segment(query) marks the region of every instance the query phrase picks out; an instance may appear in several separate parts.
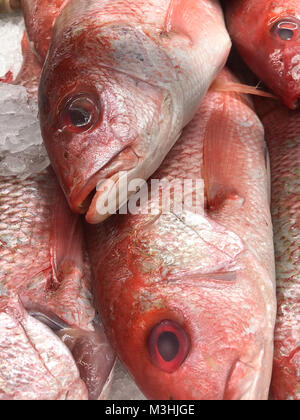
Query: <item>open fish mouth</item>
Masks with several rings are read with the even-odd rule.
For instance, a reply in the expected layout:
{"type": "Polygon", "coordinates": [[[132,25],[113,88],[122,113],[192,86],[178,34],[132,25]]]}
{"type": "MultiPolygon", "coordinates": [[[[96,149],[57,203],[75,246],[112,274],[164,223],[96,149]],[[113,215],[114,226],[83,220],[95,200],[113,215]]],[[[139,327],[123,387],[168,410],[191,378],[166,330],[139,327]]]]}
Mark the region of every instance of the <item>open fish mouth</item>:
{"type": "Polygon", "coordinates": [[[115,358],[114,353],[111,349],[107,341],[99,321],[94,322],[94,331],[85,331],[71,327],[57,315],[46,309],[37,307],[28,310],[28,314],[47,327],[60,339],[62,343],[69,351],[78,369],[81,380],[86,386],[89,400],[106,399],[113,374],[113,367],[115,363],[115,358]]]}
{"type": "Polygon", "coordinates": [[[112,376],[113,367],[115,362],[115,355],[108,342],[100,323],[94,321],[94,330],[84,331],[79,328],[70,328],[68,324],[50,310],[38,304],[26,308],[19,297],[15,296],[0,298],[0,313],[1,327],[0,346],[2,350],[0,356],[0,399],[18,400],[22,399],[29,400],[48,400],[66,399],[93,400],[106,398],[112,376]]]}
{"type": "Polygon", "coordinates": [[[69,200],[71,208],[76,212],[82,214],[86,214],[86,219],[89,224],[97,224],[107,219],[110,215],[115,214],[120,207],[128,201],[128,183],[133,177],[133,173],[135,174],[138,170],[140,159],[131,147],[128,147],[90,178],[83,188],[79,192],[75,191],[71,193],[69,200]]]}

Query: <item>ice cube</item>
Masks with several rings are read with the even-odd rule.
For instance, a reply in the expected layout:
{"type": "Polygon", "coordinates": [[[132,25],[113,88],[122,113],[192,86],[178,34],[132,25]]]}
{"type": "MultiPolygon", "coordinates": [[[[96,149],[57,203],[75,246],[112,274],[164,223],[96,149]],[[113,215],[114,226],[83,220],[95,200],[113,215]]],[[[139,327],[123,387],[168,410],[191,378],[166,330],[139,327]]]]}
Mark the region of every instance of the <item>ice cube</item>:
{"type": "Polygon", "coordinates": [[[21,41],[24,33],[24,20],[22,15],[0,15],[0,77],[4,76],[10,69],[15,77],[21,68],[22,62],[21,41]]]}
{"type": "Polygon", "coordinates": [[[0,175],[17,175],[24,178],[34,173],[40,172],[50,164],[43,144],[38,117],[38,108],[36,103],[28,97],[26,89],[22,86],[0,83],[0,175]]]}

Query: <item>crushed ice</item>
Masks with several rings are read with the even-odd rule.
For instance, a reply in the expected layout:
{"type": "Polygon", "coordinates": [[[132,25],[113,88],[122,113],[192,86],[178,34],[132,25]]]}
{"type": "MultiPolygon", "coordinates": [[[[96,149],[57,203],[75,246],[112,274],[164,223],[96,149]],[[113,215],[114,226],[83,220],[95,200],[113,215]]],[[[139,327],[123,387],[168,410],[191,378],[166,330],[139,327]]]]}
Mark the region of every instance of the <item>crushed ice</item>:
{"type": "Polygon", "coordinates": [[[21,41],[24,33],[24,19],[20,16],[2,15],[0,21],[0,41],[1,39],[0,48],[0,77],[4,75],[9,70],[13,72],[15,78],[21,67],[22,63],[21,41]]]}
{"type": "MultiPolygon", "coordinates": [[[[18,176],[24,178],[32,174],[40,172],[50,164],[42,140],[38,118],[38,110],[37,105],[33,100],[29,99],[26,90],[23,86],[17,86],[4,83],[0,83],[0,176],[18,176]]],[[[22,17],[18,16],[6,16],[0,19],[0,37],[1,41],[0,50],[0,77],[5,75],[9,70],[13,72],[15,78],[20,69],[22,64],[21,41],[24,31],[24,23],[22,17]]]]}

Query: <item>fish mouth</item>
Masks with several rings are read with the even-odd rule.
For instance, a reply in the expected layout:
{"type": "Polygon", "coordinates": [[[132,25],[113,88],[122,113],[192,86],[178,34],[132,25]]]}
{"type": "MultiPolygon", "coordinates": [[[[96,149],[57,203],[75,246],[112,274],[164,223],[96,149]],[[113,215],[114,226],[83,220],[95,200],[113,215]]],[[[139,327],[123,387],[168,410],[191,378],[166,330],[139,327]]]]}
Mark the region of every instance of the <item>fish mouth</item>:
{"type": "Polygon", "coordinates": [[[71,208],[76,212],[80,214],[86,214],[86,221],[91,224],[96,224],[100,223],[106,219],[111,215],[116,213],[119,208],[128,201],[128,181],[132,172],[134,172],[139,165],[140,159],[135,152],[132,147],[127,147],[91,177],[80,191],[71,193],[69,200],[71,208]]]}
{"type": "Polygon", "coordinates": [[[112,380],[115,362],[115,356],[108,343],[103,339],[104,333],[100,327],[99,321],[96,319],[93,324],[95,331],[84,331],[78,328],[72,327],[51,311],[39,305],[31,305],[31,308],[27,310],[29,316],[35,319],[53,332],[61,341],[63,345],[69,350],[74,362],[78,369],[81,380],[86,386],[89,400],[93,400],[106,399],[110,389],[110,385],[112,380]],[[100,366],[98,362],[93,363],[93,354],[88,355],[92,358],[87,360],[87,354],[91,348],[95,348],[95,354],[101,349],[105,363],[100,366]]]}

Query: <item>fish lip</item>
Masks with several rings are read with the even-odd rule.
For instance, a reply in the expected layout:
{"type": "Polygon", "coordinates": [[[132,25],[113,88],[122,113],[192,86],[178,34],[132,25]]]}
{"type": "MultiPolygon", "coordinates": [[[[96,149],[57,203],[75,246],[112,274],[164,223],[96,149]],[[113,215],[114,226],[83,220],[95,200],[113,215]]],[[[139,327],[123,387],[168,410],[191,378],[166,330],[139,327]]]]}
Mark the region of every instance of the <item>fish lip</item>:
{"type": "Polygon", "coordinates": [[[91,195],[96,188],[102,178],[101,174],[102,174],[104,168],[102,168],[93,175],[79,192],[72,192],[68,199],[71,209],[76,213],[81,214],[85,214],[88,210],[92,201],[91,195]]]}
{"type": "MultiPolygon", "coordinates": [[[[97,194],[97,187],[102,184],[106,181],[111,181],[115,182],[114,179],[115,176],[122,171],[126,173],[138,166],[140,159],[131,146],[124,148],[105,165],[101,168],[93,175],[90,178],[82,188],[78,191],[73,191],[70,195],[68,200],[71,208],[75,213],[84,214],[89,214],[94,199],[97,194]],[[124,164],[122,169],[122,165],[115,168],[115,164],[117,163],[121,153],[125,151],[128,152],[130,157],[132,158],[132,164],[129,166],[124,164]],[[96,191],[93,193],[94,189],[96,191]]],[[[92,219],[89,223],[93,223],[92,219]]],[[[88,216],[87,218],[89,221],[90,219],[88,216]]]]}

